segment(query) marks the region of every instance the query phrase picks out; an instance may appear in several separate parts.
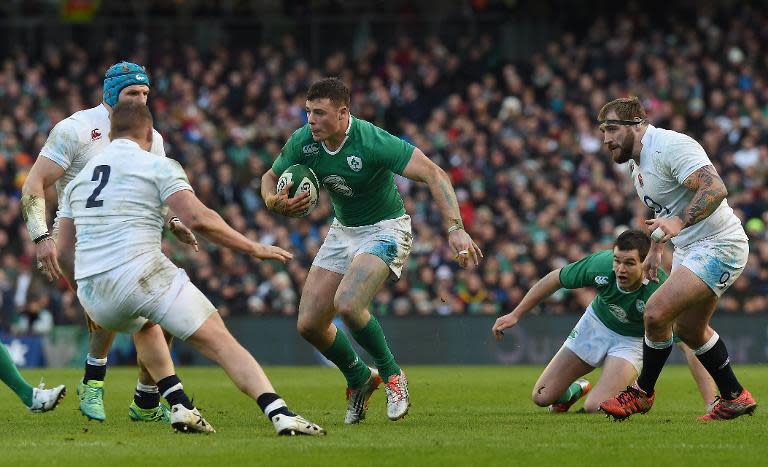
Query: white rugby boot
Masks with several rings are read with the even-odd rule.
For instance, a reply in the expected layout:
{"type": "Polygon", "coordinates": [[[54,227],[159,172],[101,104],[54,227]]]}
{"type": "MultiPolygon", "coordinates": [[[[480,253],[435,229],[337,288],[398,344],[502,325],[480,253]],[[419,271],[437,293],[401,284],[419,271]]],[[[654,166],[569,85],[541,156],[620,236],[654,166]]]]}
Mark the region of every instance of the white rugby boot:
{"type": "Polygon", "coordinates": [[[371,374],[368,380],[361,386],[355,389],[347,388],[346,393],[346,398],[348,403],[344,421],[345,424],[355,424],[365,419],[369,401],[374,391],[378,388],[382,381],[379,375],[378,370],[371,368],[371,374]]]}
{"type": "Polygon", "coordinates": [[[170,422],[175,431],[186,433],[216,433],[215,429],[204,419],[196,408],[188,409],[181,404],[176,404],[171,407],[170,422]]]}

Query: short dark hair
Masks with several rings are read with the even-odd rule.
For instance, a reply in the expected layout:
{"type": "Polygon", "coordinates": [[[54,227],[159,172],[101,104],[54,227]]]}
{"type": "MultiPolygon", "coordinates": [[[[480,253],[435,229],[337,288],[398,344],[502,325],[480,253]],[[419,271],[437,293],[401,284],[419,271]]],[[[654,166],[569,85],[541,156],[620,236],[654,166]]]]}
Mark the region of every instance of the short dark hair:
{"type": "Polygon", "coordinates": [[[119,102],[113,109],[111,119],[110,139],[115,139],[122,136],[131,136],[143,138],[147,127],[153,128],[153,118],[147,106],[143,103],[130,101],[131,102],[119,102]]]}
{"type": "Polygon", "coordinates": [[[651,239],[646,233],[639,230],[626,230],[618,236],[614,244],[614,246],[620,250],[625,251],[638,250],[641,261],[645,259],[649,250],[651,243],[651,239]]]}
{"type": "Polygon", "coordinates": [[[597,120],[602,121],[606,120],[606,115],[611,111],[615,111],[620,120],[632,121],[637,119],[646,120],[646,113],[642,104],[637,96],[632,96],[632,97],[616,99],[604,105],[599,112],[597,120]]]}
{"type": "Polygon", "coordinates": [[[317,99],[328,98],[336,106],[350,106],[350,92],[346,85],[339,78],[329,77],[320,80],[311,85],[307,93],[307,100],[312,101],[317,99]]]}

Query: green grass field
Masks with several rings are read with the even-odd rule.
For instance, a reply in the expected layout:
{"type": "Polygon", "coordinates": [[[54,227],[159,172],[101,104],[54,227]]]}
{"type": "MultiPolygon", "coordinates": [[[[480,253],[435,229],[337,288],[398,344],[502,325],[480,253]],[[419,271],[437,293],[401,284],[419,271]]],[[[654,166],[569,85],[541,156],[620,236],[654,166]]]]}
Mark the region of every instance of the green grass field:
{"type": "MultiPolygon", "coordinates": [[[[86,421],[78,412],[75,388],[80,370],[26,370],[24,374],[32,382],[44,374],[49,385],[64,382],[70,392],[55,412],[31,415],[6,388],[0,401],[2,420],[0,465],[94,466],[251,465],[357,466],[372,465],[668,465],[768,465],[767,426],[764,413],[727,422],[701,424],[695,418],[703,413],[703,405],[686,367],[671,366],[664,371],[657,389],[657,401],[651,413],[617,424],[601,416],[573,413],[554,415],[530,402],[529,393],[541,367],[417,367],[407,367],[413,404],[409,416],[397,423],[386,419],[383,389],[373,396],[367,420],[358,426],[343,426],[344,404],[343,380],[335,369],[312,367],[278,367],[266,369],[278,391],[296,411],[324,426],[330,434],[322,438],[278,438],[256,405],[236,390],[222,370],[211,368],[182,368],[178,371],[190,396],[219,433],[210,436],[174,434],[168,425],[132,423],[126,416],[136,378],[135,368],[111,368],[108,373],[106,399],[108,418],[104,423],[86,421]]],[[[765,394],[768,366],[737,366],[738,375],[759,402],[765,394]]]]}

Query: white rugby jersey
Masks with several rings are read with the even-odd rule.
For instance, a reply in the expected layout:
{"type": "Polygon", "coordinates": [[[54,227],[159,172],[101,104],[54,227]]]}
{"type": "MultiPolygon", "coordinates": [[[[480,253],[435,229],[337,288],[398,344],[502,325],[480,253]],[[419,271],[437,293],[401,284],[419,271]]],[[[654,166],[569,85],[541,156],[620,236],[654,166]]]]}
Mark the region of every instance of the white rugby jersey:
{"type": "MultiPolygon", "coordinates": [[[[630,168],[632,179],[639,197],[652,210],[657,218],[683,217],[683,212],[695,194],[683,185],[684,180],[698,169],[712,164],[701,145],[692,138],[684,134],[649,125],[641,141],[642,147],[639,166],[630,160],[630,168]]],[[[707,218],[682,230],[679,234],[671,240],[676,247],[683,247],[697,240],[722,235],[745,235],[739,219],[724,199],[716,210],[707,218]]]]}
{"type": "Polygon", "coordinates": [[[192,190],[185,173],[179,163],[174,160],[142,150],[138,144],[128,139],[118,138],[90,160],[64,191],[60,206],[60,216],[74,219],[76,230],[75,279],[79,279],[110,270],[125,263],[138,256],[150,252],[161,253],[161,235],[164,222],[163,212],[166,198],[181,190],[192,190]]]}
{"type": "MultiPolygon", "coordinates": [[[[93,156],[104,149],[110,143],[109,134],[111,126],[108,109],[101,104],[96,107],[80,111],[61,121],[52,130],[39,154],[51,160],[64,169],[64,174],[56,183],[57,194],[60,201],[65,187],[82,169],[93,156]]],[[[150,152],[161,156],[165,156],[162,136],[153,128],[153,140],[150,152]]]]}

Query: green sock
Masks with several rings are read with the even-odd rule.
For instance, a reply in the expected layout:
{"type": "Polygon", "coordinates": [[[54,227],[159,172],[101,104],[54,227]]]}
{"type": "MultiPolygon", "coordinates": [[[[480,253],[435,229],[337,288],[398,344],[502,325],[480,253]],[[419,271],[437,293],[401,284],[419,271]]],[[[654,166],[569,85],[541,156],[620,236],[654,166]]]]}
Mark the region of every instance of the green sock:
{"type": "Polygon", "coordinates": [[[359,387],[367,381],[370,376],[370,370],[363,360],[359,358],[347,337],[340,329],[337,329],[335,339],[329,348],[322,352],[325,357],[336,365],[345,377],[350,388],[355,388],[359,387]]]}
{"type": "Polygon", "coordinates": [[[392,374],[399,374],[401,370],[389,348],[381,326],[375,316],[371,315],[370,319],[366,326],[356,331],[350,331],[353,337],[372,357],[382,379],[386,382],[392,374]]]}
{"type": "Polygon", "coordinates": [[[28,407],[32,405],[33,387],[26,382],[19,372],[17,367],[13,361],[5,345],[0,342],[0,378],[22,401],[28,407]]]}
{"type": "Polygon", "coordinates": [[[555,403],[564,403],[568,402],[575,396],[580,395],[582,388],[577,382],[573,382],[567,389],[560,397],[555,403]]]}

